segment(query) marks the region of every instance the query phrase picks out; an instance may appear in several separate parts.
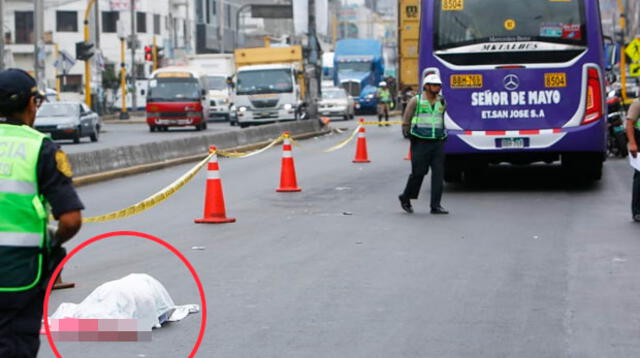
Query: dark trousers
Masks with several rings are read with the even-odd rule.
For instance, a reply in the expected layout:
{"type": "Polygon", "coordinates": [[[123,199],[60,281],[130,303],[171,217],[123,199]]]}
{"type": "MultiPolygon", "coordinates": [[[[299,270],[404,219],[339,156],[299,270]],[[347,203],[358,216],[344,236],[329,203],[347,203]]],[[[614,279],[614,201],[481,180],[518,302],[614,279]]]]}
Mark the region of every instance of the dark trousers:
{"type": "Polygon", "coordinates": [[[635,217],[635,215],[640,215],[640,171],[636,170],[635,170],[633,182],[632,201],[632,213],[635,217]]]}
{"type": "Polygon", "coordinates": [[[402,196],[407,199],[417,199],[421,188],[424,177],[431,170],[431,200],[430,204],[431,208],[436,208],[440,206],[443,189],[444,161],[444,140],[427,140],[414,137],[411,137],[412,172],[409,177],[404,191],[402,196]]]}
{"type": "Polygon", "coordinates": [[[40,332],[44,298],[44,290],[39,285],[35,288],[26,292],[10,293],[0,293],[0,357],[5,358],[36,358],[40,343],[39,331],[40,332]]]}
{"type": "Polygon", "coordinates": [[[389,105],[386,103],[379,103],[378,106],[377,110],[378,114],[378,118],[379,122],[381,122],[384,115],[384,120],[387,121],[389,120],[389,105]]]}

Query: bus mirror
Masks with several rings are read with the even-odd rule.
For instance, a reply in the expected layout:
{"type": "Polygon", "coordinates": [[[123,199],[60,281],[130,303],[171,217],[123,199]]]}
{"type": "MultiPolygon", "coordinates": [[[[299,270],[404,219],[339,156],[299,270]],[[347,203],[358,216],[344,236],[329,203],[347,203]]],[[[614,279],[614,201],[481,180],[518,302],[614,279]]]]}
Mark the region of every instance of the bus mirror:
{"type": "Polygon", "coordinates": [[[205,97],[207,93],[208,92],[204,89],[201,90],[201,94],[204,98],[205,97]]]}

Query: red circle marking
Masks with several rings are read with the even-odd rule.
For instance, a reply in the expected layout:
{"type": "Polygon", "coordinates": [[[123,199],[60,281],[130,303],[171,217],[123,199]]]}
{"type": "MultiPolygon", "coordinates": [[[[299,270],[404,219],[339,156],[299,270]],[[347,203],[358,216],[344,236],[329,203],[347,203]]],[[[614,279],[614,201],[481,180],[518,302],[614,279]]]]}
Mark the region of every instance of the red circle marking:
{"type": "MultiPolygon", "coordinates": [[[[115,231],[96,236],[80,244],[69,253],[56,268],[51,277],[54,278],[58,276],[66,263],[76,254],[82,249],[93,243],[107,238],[119,236],[132,236],[149,240],[157,243],[165,247],[179,258],[189,270],[193,277],[197,285],[200,296],[202,311],[202,317],[200,329],[196,343],[187,358],[193,358],[200,347],[205,332],[207,312],[206,301],[204,290],[201,282],[197,273],[191,264],[181,252],[168,243],[152,235],[134,231],[115,231]]],[[[55,279],[50,279],[46,290],[43,311],[44,325],[47,339],[52,350],[57,358],[63,358],[58,351],[51,334],[48,318],[48,304],[55,279]]]]}

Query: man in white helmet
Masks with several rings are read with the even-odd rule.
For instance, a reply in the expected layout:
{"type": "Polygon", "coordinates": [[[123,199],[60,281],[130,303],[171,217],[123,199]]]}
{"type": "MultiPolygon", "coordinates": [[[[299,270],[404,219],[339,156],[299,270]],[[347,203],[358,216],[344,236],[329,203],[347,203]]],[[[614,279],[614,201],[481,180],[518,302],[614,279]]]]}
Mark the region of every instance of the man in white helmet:
{"type": "MultiPolygon", "coordinates": [[[[379,82],[379,87],[376,93],[376,96],[378,100],[378,107],[377,109],[379,122],[379,126],[382,126],[381,122],[382,122],[383,115],[385,119],[385,123],[389,121],[389,107],[392,100],[391,96],[391,92],[389,90],[386,81],[379,82]]],[[[389,126],[388,122],[385,126],[389,126]]]]}
{"type": "Polygon", "coordinates": [[[441,200],[443,189],[444,161],[445,157],[444,145],[447,135],[444,125],[444,117],[446,109],[446,104],[444,99],[440,94],[442,83],[438,74],[429,74],[423,78],[422,91],[408,102],[403,118],[402,130],[404,135],[411,140],[411,156],[412,170],[404,191],[399,197],[402,209],[409,213],[414,213],[410,200],[417,199],[425,176],[431,168],[431,200],[430,205],[432,214],[449,214],[441,205],[441,200]]]}

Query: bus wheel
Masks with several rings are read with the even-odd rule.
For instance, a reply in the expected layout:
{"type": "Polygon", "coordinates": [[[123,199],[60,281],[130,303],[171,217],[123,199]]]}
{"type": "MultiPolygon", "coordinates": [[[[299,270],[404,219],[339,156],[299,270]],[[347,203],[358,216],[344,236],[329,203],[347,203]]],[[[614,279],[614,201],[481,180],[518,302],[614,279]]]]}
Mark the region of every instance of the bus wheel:
{"type": "Polygon", "coordinates": [[[152,125],[149,126],[149,131],[151,132],[155,132],[156,130],[156,126],[152,125]]]}
{"type": "Polygon", "coordinates": [[[604,155],[601,153],[573,153],[569,154],[562,155],[561,163],[566,175],[572,179],[584,182],[587,181],[597,181],[602,179],[604,155]]]}

